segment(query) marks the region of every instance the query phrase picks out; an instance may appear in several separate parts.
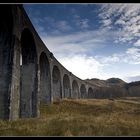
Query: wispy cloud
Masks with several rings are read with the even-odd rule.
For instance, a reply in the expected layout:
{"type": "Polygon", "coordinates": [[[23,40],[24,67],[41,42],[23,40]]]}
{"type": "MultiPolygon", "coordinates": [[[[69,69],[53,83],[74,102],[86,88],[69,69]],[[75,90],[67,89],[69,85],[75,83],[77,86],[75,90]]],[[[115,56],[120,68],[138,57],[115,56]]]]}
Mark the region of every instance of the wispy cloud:
{"type": "Polygon", "coordinates": [[[136,64],[140,64],[140,49],[133,47],[134,48],[130,48],[126,51],[126,55],[127,53],[129,57],[128,56],[129,60],[128,58],[128,63],[136,64]]]}
{"type": "Polygon", "coordinates": [[[88,24],[89,20],[87,19],[81,19],[78,24],[82,29],[86,29],[90,26],[88,24]]]}
{"type": "Polygon", "coordinates": [[[85,18],[81,18],[80,15],[77,14],[75,10],[73,17],[73,19],[72,19],[75,25],[79,28],[84,29],[88,29],[89,27],[89,19],[85,18]]]}
{"type": "Polygon", "coordinates": [[[109,34],[107,37],[107,32],[105,37],[104,32],[105,31],[86,31],[84,32],[78,32],[66,35],[52,36],[48,36],[43,34],[41,35],[44,42],[48,47],[50,50],[56,54],[61,53],[61,54],[65,54],[70,53],[68,54],[81,53],[86,53],[90,51],[95,51],[93,50],[99,47],[103,47],[103,44],[105,44],[105,40],[108,39],[109,39],[109,34]]]}
{"type": "Polygon", "coordinates": [[[115,42],[121,42],[134,43],[134,46],[136,42],[135,42],[138,37],[140,37],[140,4],[103,4],[100,10],[99,17],[100,18],[103,25],[104,27],[104,24],[110,27],[112,27],[115,31],[115,29],[120,31],[118,32],[120,32],[116,38],[115,42]],[[117,24],[117,29],[116,27],[117,24]]]}
{"type": "Polygon", "coordinates": [[[117,53],[115,53],[109,56],[95,56],[95,58],[99,60],[100,63],[106,65],[110,65],[119,63],[134,64],[132,65],[140,64],[140,49],[133,47],[132,48],[128,48],[125,52],[117,53]]]}
{"type": "Polygon", "coordinates": [[[134,44],[134,46],[140,46],[140,39],[138,39],[134,44]]]}
{"type": "Polygon", "coordinates": [[[72,29],[72,28],[68,23],[67,21],[63,20],[56,22],[56,26],[59,30],[64,31],[68,31],[72,29]]]}

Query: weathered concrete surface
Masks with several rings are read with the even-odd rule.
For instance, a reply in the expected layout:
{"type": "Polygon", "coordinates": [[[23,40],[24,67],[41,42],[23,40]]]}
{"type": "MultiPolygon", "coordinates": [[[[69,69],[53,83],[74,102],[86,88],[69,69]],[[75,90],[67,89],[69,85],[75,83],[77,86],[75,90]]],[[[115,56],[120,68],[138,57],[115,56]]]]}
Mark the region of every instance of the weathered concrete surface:
{"type": "Polygon", "coordinates": [[[10,117],[8,118],[12,119],[16,119],[19,117],[19,113],[18,115],[17,113],[19,109],[20,94],[19,96],[20,88],[20,84],[19,86],[20,81],[19,76],[20,78],[20,64],[18,60],[20,59],[20,49],[19,44],[20,46],[19,40],[16,38],[14,38],[15,42],[14,40],[15,45],[13,46],[15,46],[14,49],[14,55],[13,62],[14,62],[12,70],[12,74],[11,87],[11,91],[10,106],[10,117]]]}
{"type": "Polygon", "coordinates": [[[10,95],[11,90],[10,83],[11,85],[12,72],[12,68],[13,50],[13,39],[12,34],[13,26],[12,9],[11,7],[7,5],[8,6],[3,5],[2,7],[0,4],[0,118],[5,119],[9,119],[10,95]]]}

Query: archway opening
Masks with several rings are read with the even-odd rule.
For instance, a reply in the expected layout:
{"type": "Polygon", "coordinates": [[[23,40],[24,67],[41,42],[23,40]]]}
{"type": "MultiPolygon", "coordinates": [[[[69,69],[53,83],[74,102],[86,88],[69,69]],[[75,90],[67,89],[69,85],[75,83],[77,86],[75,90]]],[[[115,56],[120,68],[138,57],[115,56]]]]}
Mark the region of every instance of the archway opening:
{"type": "Polygon", "coordinates": [[[56,66],[54,66],[53,69],[52,73],[53,83],[53,98],[54,102],[56,100],[58,100],[62,98],[61,83],[61,80],[60,71],[58,67],[56,66]]]}
{"type": "Polygon", "coordinates": [[[51,100],[51,90],[50,85],[51,87],[50,78],[50,67],[48,59],[45,53],[43,51],[40,56],[39,65],[40,63],[40,102],[44,104],[50,104],[51,100]]]}
{"type": "Polygon", "coordinates": [[[63,78],[63,88],[64,94],[64,98],[69,98],[70,96],[70,82],[69,78],[67,74],[65,74],[63,78]]]}
{"type": "Polygon", "coordinates": [[[79,94],[79,89],[78,84],[76,80],[74,80],[72,84],[72,98],[78,98],[79,94]]]}
{"type": "Polygon", "coordinates": [[[38,85],[37,76],[37,58],[36,47],[35,45],[33,36],[29,29],[25,28],[22,33],[21,36],[21,60],[20,64],[21,68],[21,78],[20,101],[20,117],[25,118],[32,117],[36,117],[37,115],[37,83],[38,85]]]}
{"type": "Polygon", "coordinates": [[[86,98],[87,97],[86,93],[86,89],[84,84],[82,84],[80,88],[81,98],[86,98]]]}
{"type": "Polygon", "coordinates": [[[92,90],[91,86],[88,90],[88,98],[90,99],[94,98],[93,88],[92,90]]]}
{"type": "Polygon", "coordinates": [[[10,89],[12,73],[12,69],[13,55],[13,50],[14,46],[12,42],[13,23],[12,6],[10,5],[0,5],[0,118],[3,119],[9,119],[9,115],[10,111],[9,112],[10,100],[10,89]]]}

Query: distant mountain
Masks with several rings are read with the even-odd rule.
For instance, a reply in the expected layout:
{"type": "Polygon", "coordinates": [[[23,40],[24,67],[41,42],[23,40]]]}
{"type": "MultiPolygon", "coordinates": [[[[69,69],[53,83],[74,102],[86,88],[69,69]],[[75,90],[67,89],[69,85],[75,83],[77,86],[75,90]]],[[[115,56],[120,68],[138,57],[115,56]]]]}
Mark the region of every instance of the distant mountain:
{"type": "Polygon", "coordinates": [[[117,78],[112,78],[105,80],[109,83],[114,84],[125,84],[126,82],[121,79],[117,78]]]}
{"type": "Polygon", "coordinates": [[[101,80],[96,78],[91,78],[93,79],[86,79],[86,81],[94,85],[94,86],[101,87],[107,86],[105,80],[101,80]]]}
{"type": "Polygon", "coordinates": [[[95,98],[113,98],[127,96],[131,96],[140,97],[140,81],[132,82],[128,83],[122,80],[123,79],[115,78],[110,78],[106,80],[102,80],[95,78],[91,78],[93,79],[86,79],[85,81],[90,83],[95,86],[94,90],[95,96],[95,98]]]}
{"type": "Polygon", "coordinates": [[[93,79],[86,79],[87,82],[89,82],[94,85],[98,87],[109,87],[113,85],[116,85],[121,86],[125,84],[126,84],[126,82],[118,78],[110,78],[106,80],[102,80],[95,78],[91,78],[93,79]]]}

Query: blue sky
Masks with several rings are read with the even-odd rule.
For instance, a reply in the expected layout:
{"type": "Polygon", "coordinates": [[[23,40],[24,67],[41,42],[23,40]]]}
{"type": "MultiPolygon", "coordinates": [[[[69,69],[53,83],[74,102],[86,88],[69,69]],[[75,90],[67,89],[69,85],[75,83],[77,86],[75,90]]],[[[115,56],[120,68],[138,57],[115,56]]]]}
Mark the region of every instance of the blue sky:
{"type": "Polygon", "coordinates": [[[52,51],[54,55],[58,60],[63,65],[70,71],[77,76],[82,79],[91,78],[107,79],[113,77],[120,78],[128,82],[138,80],[140,80],[140,4],[113,4],[105,3],[103,4],[24,4],[25,9],[37,32],[50,51],[52,51]]]}

